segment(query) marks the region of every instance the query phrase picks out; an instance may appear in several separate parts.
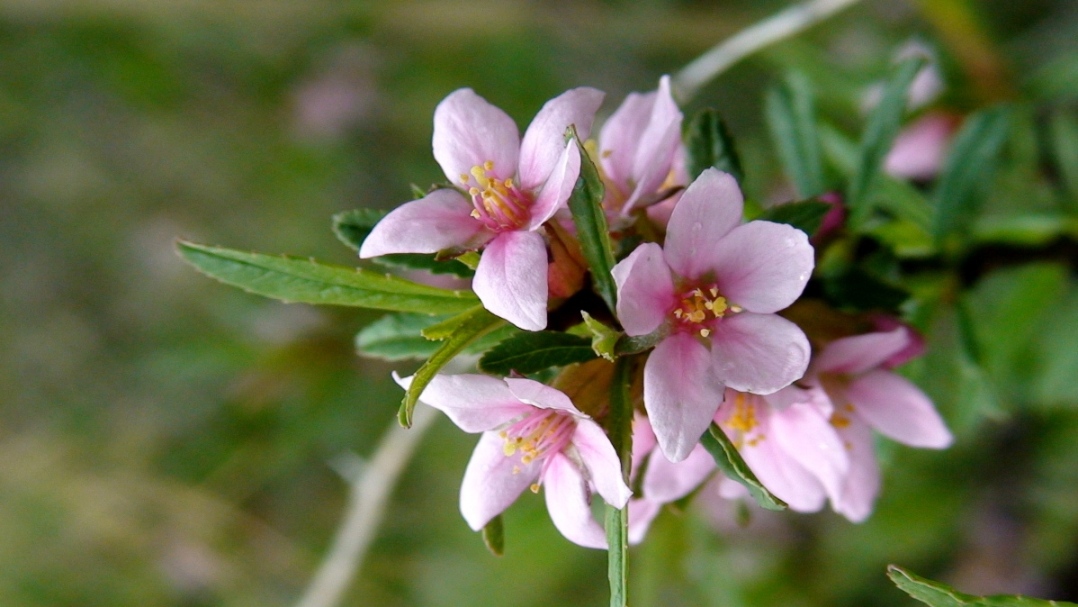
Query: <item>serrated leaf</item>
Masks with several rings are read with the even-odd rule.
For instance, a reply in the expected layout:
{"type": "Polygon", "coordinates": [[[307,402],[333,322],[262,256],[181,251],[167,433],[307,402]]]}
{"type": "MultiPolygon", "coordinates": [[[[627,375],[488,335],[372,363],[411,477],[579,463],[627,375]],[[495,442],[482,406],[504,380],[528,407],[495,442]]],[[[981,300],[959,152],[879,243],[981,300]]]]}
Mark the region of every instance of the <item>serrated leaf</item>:
{"type": "MultiPolygon", "coordinates": [[[[338,239],[347,246],[358,252],[363,242],[377,223],[388,214],[382,210],[362,208],[335,214],[332,219],[333,230],[338,239]]],[[[381,265],[406,269],[426,270],[434,274],[448,274],[466,278],[474,276],[474,270],[456,259],[441,260],[430,254],[418,254],[402,253],[380,256],[370,260],[381,265]]]]}
{"type": "Polygon", "coordinates": [[[373,309],[430,314],[454,313],[470,309],[478,303],[477,297],[469,291],[455,291],[419,284],[400,278],[359,269],[320,263],[312,260],[245,252],[181,241],[177,245],[180,256],[208,276],[256,294],[289,302],[360,307],[373,309]]]}
{"type": "Polygon", "coordinates": [[[915,76],[924,64],[923,58],[910,58],[897,65],[885,86],[878,105],[871,111],[859,146],[857,164],[847,192],[846,202],[851,211],[851,223],[856,227],[870,216],[872,209],[870,205],[873,191],[885,157],[892,147],[907,106],[907,91],[915,76]]]}
{"type": "Polygon", "coordinates": [[[502,342],[481,357],[479,364],[481,370],[496,375],[508,375],[513,372],[529,374],[553,367],[558,367],[591,360],[597,357],[588,338],[561,332],[542,331],[520,333],[502,342]]]}
{"type": "Polygon", "coordinates": [[[943,167],[934,195],[937,210],[933,230],[937,242],[942,242],[949,237],[967,232],[972,221],[983,202],[985,190],[990,184],[998,162],[999,153],[1007,136],[1009,125],[1009,108],[997,107],[977,113],[969,118],[955,138],[943,167]]]}
{"type": "Polygon", "coordinates": [[[487,549],[495,556],[504,556],[504,527],[501,515],[497,515],[485,525],[481,531],[482,538],[487,549]]]}
{"type": "Polygon", "coordinates": [[[885,282],[858,268],[854,268],[843,274],[825,279],[823,283],[824,292],[830,302],[840,308],[865,311],[878,310],[887,310],[894,311],[910,297],[910,292],[885,282]]]}
{"type": "Polygon", "coordinates": [[[398,413],[398,420],[403,427],[411,427],[412,414],[419,397],[434,376],[451,360],[480,338],[494,331],[507,322],[495,316],[481,306],[477,306],[459,315],[460,321],[452,335],[445,339],[437,350],[414,374],[398,413]]]}
{"type": "Polygon", "coordinates": [[[719,425],[712,423],[708,431],[703,434],[700,442],[711,455],[722,472],[731,479],[743,485],[758,504],[765,509],[778,511],[787,509],[786,503],[772,494],[758,480],[719,425]]]}
{"type": "Polygon", "coordinates": [[[735,143],[718,111],[711,108],[706,108],[697,113],[686,126],[685,141],[687,156],[687,167],[691,178],[694,179],[706,169],[712,167],[730,174],[740,183],[743,178],[743,170],[736,148],[735,143]]]}
{"type": "Polygon", "coordinates": [[[829,203],[811,199],[807,200],[786,203],[774,206],[766,210],[758,219],[790,225],[801,230],[811,237],[818,230],[827,214],[834,206],[829,203]]]}
{"type": "Polygon", "coordinates": [[[614,255],[602,202],[604,195],[604,186],[597,170],[577,136],[574,128],[570,127],[566,136],[568,140],[575,141],[581,157],[579,176],[569,199],[568,203],[584,258],[592,274],[592,283],[611,311],[615,310],[617,290],[611,272],[614,265],[614,255]]]}
{"type": "Polygon", "coordinates": [[[765,110],[768,127],[786,173],[790,177],[799,196],[810,197],[822,193],[824,185],[819,136],[817,132],[813,93],[810,82],[803,74],[793,73],[785,81],[768,91],[765,101],[765,110]]]}
{"type": "Polygon", "coordinates": [[[944,584],[926,579],[895,565],[888,565],[887,575],[897,587],[915,599],[931,607],[1078,607],[1075,603],[1038,599],[1015,595],[999,595],[983,597],[962,593],[944,584]]]}

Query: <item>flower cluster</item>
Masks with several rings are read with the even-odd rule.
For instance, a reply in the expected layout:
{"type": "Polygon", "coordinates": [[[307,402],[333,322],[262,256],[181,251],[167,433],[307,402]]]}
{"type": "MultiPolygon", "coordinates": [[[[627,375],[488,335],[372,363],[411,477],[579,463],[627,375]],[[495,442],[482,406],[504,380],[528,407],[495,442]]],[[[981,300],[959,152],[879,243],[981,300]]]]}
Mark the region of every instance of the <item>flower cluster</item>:
{"type": "MultiPolygon", "coordinates": [[[[545,104],[521,138],[513,119],[469,89],[456,90],[438,105],[434,118],[433,152],[449,182],[394,210],[375,226],[359,250],[363,259],[398,253],[434,253],[444,258],[479,251],[472,287],[485,309],[527,333],[545,330],[560,318],[557,328],[575,332],[587,314],[638,347],[600,352],[607,358],[626,357],[631,370],[632,450],[620,455],[610,440],[611,404],[600,398],[576,402],[555,386],[558,375],[437,375],[422,390],[421,401],[444,412],[463,431],[482,434],[464,476],[459,507],[470,527],[479,531],[528,489],[544,492],[552,521],[567,539],[586,547],[605,548],[606,536],[591,514],[593,495],[616,508],[629,508],[629,539],[638,542],[662,504],[683,498],[714,476],[724,496],[741,496],[740,486],[718,476],[715,458],[701,445],[701,436],[721,429],[762,484],[796,511],[815,511],[829,501],[834,510],[857,522],[868,516],[880,484],[872,431],[914,447],[943,448],[952,438],[926,395],[891,369],[919,352],[916,333],[894,319],[877,320],[877,329],[866,333],[853,322],[843,336],[810,334],[783,313],[802,295],[813,274],[816,256],[808,234],[795,226],[763,220],[746,221],[742,192],[734,177],[711,167],[689,176],[681,143],[682,117],[664,77],[655,92],[630,95],[609,117],[595,142],[587,140],[604,94],[589,88],[572,89],[545,104]],[[583,166],[593,166],[604,193],[596,202],[608,222],[615,261],[605,277],[566,279],[586,272],[579,232],[566,205],[584,179],[583,166]],[[590,288],[601,279],[614,281],[617,304],[605,310],[590,288]]],[[[587,364],[611,365],[601,357],[587,364]]]]}

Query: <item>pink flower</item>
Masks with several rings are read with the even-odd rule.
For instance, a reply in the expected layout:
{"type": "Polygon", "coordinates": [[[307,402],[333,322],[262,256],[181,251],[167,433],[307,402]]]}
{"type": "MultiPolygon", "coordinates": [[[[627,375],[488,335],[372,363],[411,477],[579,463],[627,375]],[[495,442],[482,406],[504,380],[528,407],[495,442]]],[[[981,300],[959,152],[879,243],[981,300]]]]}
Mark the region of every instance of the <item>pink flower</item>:
{"type": "Polygon", "coordinates": [[[644,404],[662,452],[673,461],[685,460],[714,416],[726,388],[761,394],[773,393],[801,377],[809,360],[809,345],[803,332],[792,322],[773,314],[791,304],[801,293],[813,269],[813,250],[803,232],[789,226],[759,220],[741,224],[743,199],[734,178],[719,171],[708,168],[685,191],[670,217],[665,246],[645,242],[612,269],[618,290],[617,314],[627,335],[643,336],[660,330],[664,336],[646,362],[644,373],[644,404]]]}
{"type": "Polygon", "coordinates": [[[917,343],[914,332],[905,326],[899,326],[890,331],[864,334],[832,341],[813,361],[808,379],[825,392],[833,404],[830,422],[841,435],[849,451],[851,466],[841,494],[833,503],[835,510],[856,522],[865,519],[871,511],[880,483],[880,476],[872,441],[872,429],[894,440],[911,446],[938,449],[948,447],[954,439],[928,397],[910,381],[889,370],[890,362],[917,343]]]}
{"type": "Polygon", "coordinates": [[[486,309],[526,330],[545,329],[548,297],[546,244],[540,229],[568,200],[579,173],[580,159],[576,142],[564,142],[565,128],[574,124],[581,139],[587,138],[603,93],[591,88],[575,88],[546,103],[521,139],[516,124],[509,116],[467,88],[455,91],[439,104],[434,115],[433,153],[448,179],[462,189],[438,189],[423,198],[403,204],[379,222],[360,248],[360,257],[366,258],[395,253],[433,253],[445,250],[484,249],[472,286],[486,309]]]}
{"type": "Polygon", "coordinates": [[[605,123],[599,134],[599,162],[605,176],[606,198],[604,205],[608,209],[626,215],[635,208],[646,206],[658,200],[657,194],[667,180],[672,171],[676,153],[680,145],[682,114],[671,96],[669,76],[662,76],[657,92],[631,93],[605,123]]]}
{"type": "Polygon", "coordinates": [[[952,138],[958,127],[958,120],[953,116],[940,112],[932,112],[921,117],[898,134],[891,149],[885,159],[884,170],[892,176],[907,179],[924,181],[934,178],[939,172],[943,164],[952,138]]]}
{"type": "MultiPolygon", "coordinates": [[[[548,510],[555,525],[567,539],[585,547],[606,548],[605,530],[592,518],[589,502],[592,493],[597,493],[609,504],[621,509],[628,502],[632,491],[622,480],[620,463],[612,445],[600,427],[575,407],[564,393],[529,379],[517,378],[499,379],[483,375],[439,375],[432,380],[422,394],[421,401],[442,411],[465,432],[482,434],[466,470],[462,484],[460,506],[462,514],[472,529],[478,530],[503,511],[529,486],[535,492],[544,485],[548,510]]],[[[406,386],[411,378],[406,378],[400,382],[406,386]]]]}

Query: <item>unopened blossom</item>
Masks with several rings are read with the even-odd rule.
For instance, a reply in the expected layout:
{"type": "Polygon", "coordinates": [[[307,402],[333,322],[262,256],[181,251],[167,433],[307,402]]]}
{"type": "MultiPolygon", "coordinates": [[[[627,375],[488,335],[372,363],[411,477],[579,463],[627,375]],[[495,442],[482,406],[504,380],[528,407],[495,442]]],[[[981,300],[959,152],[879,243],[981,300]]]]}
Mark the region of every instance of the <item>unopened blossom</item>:
{"type": "Polygon", "coordinates": [[[713,419],[727,387],[757,394],[773,393],[801,377],[809,360],[809,344],[802,330],[774,313],[790,305],[801,293],[813,269],[813,251],[804,233],[790,226],[763,221],[741,222],[743,199],[733,176],[709,168],[687,187],[671,215],[664,247],[652,242],[642,244],[612,270],[618,291],[617,315],[627,335],[640,336],[660,331],[661,340],[650,354],[644,368],[644,404],[662,452],[673,461],[685,460],[713,419]]]}
{"type": "Polygon", "coordinates": [[[838,339],[830,343],[814,358],[807,380],[825,392],[832,404],[830,423],[841,435],[849,452],[851,466],[840,496],[833,504],[835,509],[853,521],[863,521],[871,511],[880,483],[880,474],[872,442],[872,429],[907,446],[941,449],[951,445],[953,437],[928,397],[913,383],[890,370],[893,364],[908,357],[909,351],[917,349],[917,338],[910,328],[900,325],[889,331],[876,332],[838,339]]]}
{"type": "Polygon", "coordinates": [[[509,116],[469,89],[456,90],[439,104],[434,115],[433,154],[454,188],[436,189],[423,198],[403,204],[378,223],[361,247],[360,256],[366,258],[395,253],[435,253],[440,251],[484,249],[473,280],[474,291],[488,310],[526,330],[545,329],[547,318],[548,282],[546,271],[547,249],[541,227],[567,202],[579,173],[580,159],[577,143],[564,141],[566,128],[574,124],[581,139],[588,138],[594,115],[604,95],[592,88],[575,88],[544,104],[521,140],[517,126],[509,116]]]}
{"type": "MultiPolygon", "coordinates": [[[[630,499],[631,491],[622,478],[620,463],[612,445],[599,425],[576,408],[564,393],[532,380],[520,378],[500,379],[483,375],[437,375],[422,392],[421,401],[442,411],[465,432],[482,434],[466,470],[461,488],[460,509],[470,527],[478,531],[509,506],[527,487],[537,493],[541,485],[545,490],[546,503],[553,523],[567,539],[585,547],[603,548],[607,546],[604,529],[593,519],[589,503],[591,495],[596,492],[609,504],[622,509],[630,499]]],[[[401,385],[408,385],[410,378],[404,378],[401,385]]]]}
{"type": "Polygon", "coordinates": [[[669,76],[663,76],[656,91],[645,93],[630,93],[605,123],[598,136],[599,163],[603,173],[606,190],[604,205],[607,209],[625,215],[637,208],[659,201],[659,193],[667,182],[674,167],[676,153],[680,146],[682,115],[671,95],[669,76]]]}

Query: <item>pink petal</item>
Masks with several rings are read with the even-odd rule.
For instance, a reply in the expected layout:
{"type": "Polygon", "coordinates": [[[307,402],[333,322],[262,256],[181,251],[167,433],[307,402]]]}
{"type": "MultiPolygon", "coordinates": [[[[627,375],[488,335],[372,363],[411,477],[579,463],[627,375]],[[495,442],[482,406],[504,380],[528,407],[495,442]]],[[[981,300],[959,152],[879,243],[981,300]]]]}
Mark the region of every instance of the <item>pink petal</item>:
{"type": "Polygon", "coordinates": [[[578,420],[572,443],[597,493],[609,504],[617,508],[623,508],[628,501],[632,493],[623,480],[620,461],[608,437],[598,425],[589,419],[578,420]]]}
{"type": "Polygon", "coordinates": [[[701,263],[714,272],[720,292],[731,303],[753,312],[772,313],[787,307],[799,297],[811,275],[814,265],[814,252],[805,233],[791,226],[764,221],[753,221],[733,229],[720,242],[702,252],[704,258],[701,263]]]}
{"type": "Polygon", "coordinates": [[[772,412],[770,423],[770,435],[766,440],[774,440],[778,446],[820,481],[828,496],[834,501],[840,501],[844,480],[849,467],[849,461],[844,447],[833,426],[812,405],[798,404],[781,411],[772,412]]]}
{"type": "Polygon", "coordinates": [[[860,420],[852,419],[849,425],[837,430],[847,449],[850,466],[846,476],[840,500],[832,505],[834,510],[853,522],[861,522],[867,519],[871,512],[880,487],[880,472],[876,457],[871,429],[860,420]]]}
{"type": "Polygon", "coordinates": [[[644,368],[644,404],[661,450],[668,459],[676,462],[684,460],[698,443],[700,437],[710,424],[723,397],[723,385],[712,369],[711,357],[706,348],[690,334],[676,333],[662,340],[650,355],[644,368]]]}
{"type": "Polygon", "coordinates": [[[630,545],[635,545],[640,543],[644,538],[652,522],[659,513],[661,509],[661,504],[652,500],[644,499],[634,499],[629,501],[628,506],[628,541],[630,545]]]}
{"type": "Polygon", "coordinates": [[[656,439],[650,423],[645,415],[636,412],[632,424],[632,463],[631,474],[635,475],[640,466],[643,462],[644,458],[648,456],[657,445],[656,439]]]}
{"type": "Polygon", "coordinates": [[[909,345],[911,335],[903,326],[887,332],[878,332],[837,339],[826,346],[813,360],[813,369],[821,373],[844,374],[857,374],[879,366],[909,345]]]}
{"type": "Polygon", "coordinates": [[[638,144],[650,118],[657,93],[630,93],[604,124],[599,136],[600,160],[604,170],[610,180],[619,187],[624,189],[623,194],[629,195],[629,181],[633,179],[634,160],[638,144]]]}
{"type": "Polygon", "coordinates": [[[681,276],[695,279],[714,269],[711,262],[712,252],[734,228],[742,222],[743,199],[736,180],[728,174],[709,167],[683,192],[672,213],[667,228],[667,237],[664,249],[667,261],[672,269],[681,276]]]}
{"type": "Polygon", "coordinates": [[[645,498],[661,503],[668,503],[684,497],[701,485],[716,469],[715,459],[702,446],[697,445],[685,460],[677,463],[671,462],[657,453],[651,457],[645,475],[642,489],[645,498]]]}
{"type": "Polygon", "coordinates": [[[545,490],[547,507],[552,521],[557,529],[569,540],[584,547],[603,549],[607,547],[605,532],[592,517],[589,501],[589,494],[586,482],[575,465],[563,454],[555,454],[549,458],[542,480],[545,490]]]}
{"type": "Polygon", "coordinates": [[[616,305],[618,318],[627,334],[633,336],[646,335],[656,330],[666,318],[675,301],[673,278],[664,259],[662,247],[654,243],[645,243],[638,246],[631,254],[616,265],[612,270],[617,289],[618,300],[616,305]]]}
{"type": "MultiPolygon", "coordinates": [[[[535,410],[522,403],[503,380],[488,376],[475,374],[461,375],[438,375],[433,378],[419,397],[422,402],[443,412],[462,430],[472,433],[493,430],[535,410]]],[[[405,388],[411,380],[410,376],[402,381],[405,388]]]]}
{"type": "Polygon", "coordinates": [[[466,469],[461,489],[460,508],[465,519],[473,530],[480,530],[494,517],[501,513],[516,500],[518,496],[538,478],[541,459],[526,465],[521,463],[520,457],[507,457],[504,452],[504,439],[495,432],[485,432],[480,438],[466,469]]]}
{"type": "Polygon", "coordinates": [[[519,147],[519,131],[514,121],[505,112],[489,103],[470,89],[459,89],[448,96],[436,107],[434,118],[433,149],[434,156],[451,183],[461,185],[461,175],[469,175],[472,168],[490,161],[494,164],[492,173],[502,180],[514,177],[517,170],[519,147]]]}
{"type": "Polygon", "coordinates": [[[579,175],[581,158],[578,147],[574,142],[564,146],[555,166],[532,205],[530,209],[530,216],[527,226],[529,230],[534,230],[550,219],[557,211],[564,207],[571,194],[579,175]]]}
{"type": "Polygon", "coordinates": [[[539,233],[526,231],[508,231],[500,234],[487,245],[478,264],[473,282],[473,289],[487,310],[525,330],[537,331],[545,328],[547,320],[547,256],[545,242],[539,233]]]}
{"type": "Polygon", "coordinates": [[[764,440],[752,445],[747,444],[740,449],[740,453],[752,471],[770,492],[787,503],[792,510],[799,512],[814,512],[822,508],[826,499],[826,494],[822,485],[816,477],[779,447],[774,440],[765,436],[764,440]]]}
{"type": "Polygon", "coordinates": [[[469,248],[480,245],[489,235],[482,223],[470,216],[474,206],[456,189],[445,188],[436,190],[423,198],[403,204],[377,223],[360,248],[360,258],[367,258],[396,253],[432,253],[456,247],[469,248]]]}
{"type": "Polygon", "coordinates": [[[953,437],[928,397],[910,381],[890,371],[876,370],[863,375],[849,384],[846,394],[857,415],[882,434],[909,446],[939,449],[947,447],[952,443],[953,437]]]}
{"type": "Polygon", "coordinates": [[[901,131],[896,138],[893,147],[885,158],[884,169],[889,175],[901,178],[917,180],[929,180],[937,175],[944,161],[949,144],[956,127],[956,121],[946,114],[931,113],[922,117],[901,131]]]}
{"type": "Polygon", "coordinates": [[[670,80],[668,76],[662,76],[655,101],[652,106],[648,122],[640,140],[636,145],[632,175],[636,187],[623,208],[623,212],[627,212],[633,208],[640,199],[658,191],[669,175],[674,156],[681,140],[681,127],[682,115],[672,97],[670,90],[670,80]]]}
{"type": "MultiPolygon", "coordinates": [[[[520,148],[519,175],[522,187],[529,190],[534,189],[546,182],[566,147],[565,134],[568,127],[574,124],[581,142],[588,139],[595,114],[602,102],[604,94],[597,89],[582,87],[570,90],[547,102],[537,114],[525,133],[520,148]]],[[[576,180],[575,172],[571,179],[576,180]]],[[[570,143],[575,148],[577,144],[570,143]]]]}
{"type": "Polygon", "coordinates": [[[797,325],[784,318],[771,314],[756,314],[745,312],[726,317],[716,324],[713,330],[711,351],[717,375],[730,387],[736,390],[758,394],[771,394],[803,377],[809,359],[810,349],[806,336],[797,325]]]}
{"type": "Polygon", "coordinates": [[[506,378],[504,382],[515,399],[532,407],[540,409],[550,409],[563,411],[578,417],[587,417],[578,410],[564,393],[554,388],[549,387],[539,382],[525,378],[506,378]]]}

